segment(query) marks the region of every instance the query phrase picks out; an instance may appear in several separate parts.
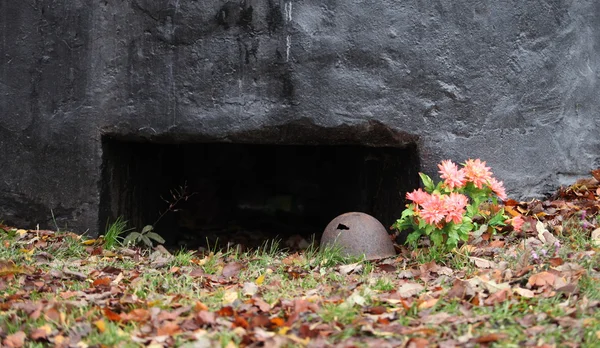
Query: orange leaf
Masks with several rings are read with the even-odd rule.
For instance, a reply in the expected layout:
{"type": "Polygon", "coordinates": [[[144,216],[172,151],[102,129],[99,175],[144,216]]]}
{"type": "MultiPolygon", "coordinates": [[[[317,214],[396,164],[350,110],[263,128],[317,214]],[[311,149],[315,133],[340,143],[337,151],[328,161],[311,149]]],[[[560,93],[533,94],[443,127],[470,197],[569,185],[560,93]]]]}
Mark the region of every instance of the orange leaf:
{"type": "Polygon", "coordinates": [[[535,286],[539,287],[548,286],[552,286],[556,280],[556,276],[553,274],[545,271],[533,275],[529,278],[528,283],[529,286],[535,286]]]}
{"type": "Polygon", "coordinates": [[[106,307],[103,309],[104,316],[111,321],[121,321],[121,316],[117,313],[113,311],[106,307]]]}
{"type": "Polygon", "coordinates": [[[484,335],[477,338],[475,340],[476,343],[483,343],[483,344],[495,342],[502,340],[508,337],[506,336],[508,335],[501,333],[492,333],[490,334],[484,335]]]}
{"type": "Polygon", "coordinates": [[[275,317],[270,319],[271,323],[274,327],[281,327],[285,324],[285,320],[284,319],[279,317],[275,317]]]}
{"type": "Polygon", "coordinates": [[[232,307],[230,306],[226,306],[215,312],[220,316],[233,316],[234,312],[232,307]]]}
{"type": "Polygon", "coordinates": [[[194,310],[197,312],[198,312],[202,310],[208,310],[208,306],[203,303],[199,301],[198,300],[194,306],[194,310]]]}
{"type": "Polygon", "coordinates": [[[140,322],[144,322],[149,320],[150,318],[150,313],[148,310],[141,308],[137,308],[124,315],[122,313],[121,315],[122,319],[129,321],[140,322]]]}
{"type": "Polygon", "coordinates": [[[92,284],[94,287],[103,286],[109,286],[111,282],[111,279],[107,277],[102,277],[104,278],[101,278],[94,280],[92,284]]]}
{"type": "Polygon", "coordinates": [[[565,261],[561,258],[557,257],[555,258],[551,258],[548,260],[551,266],[553,267],[557,267],[563,264],[564,262],[565,261]]]}
{"type": "Polygon", "coordinates": [[[241,327],[248,330],[249,324],[247,321],[247,320],[240,316],[236,315],[233,323],[233,327],[241,327]]]}

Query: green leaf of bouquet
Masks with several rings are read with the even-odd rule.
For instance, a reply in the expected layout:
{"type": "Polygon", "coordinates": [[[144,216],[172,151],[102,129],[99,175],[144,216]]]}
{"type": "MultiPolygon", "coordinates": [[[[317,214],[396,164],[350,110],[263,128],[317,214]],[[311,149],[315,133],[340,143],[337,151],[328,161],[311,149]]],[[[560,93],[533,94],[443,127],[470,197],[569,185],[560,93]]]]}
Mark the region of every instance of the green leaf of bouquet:
{"type": "Polygon", "coordinates": [[[402,213],[401,218],[410,217],[408,216],[413,216],[415,212],[414,212],[413,208],[413,204],[409,205],[409,208],[405,209],[402,213]]]}
{"type": "Polygon", "coordinates": [[[441,246],[443,243],[443,236],[441,232],[439,230],[435,232],[437,233],[432,233],[430,236],[430,238],[434,244],[434,245],[439,246],[441,246]]]}
{"type": "Polygon", "coordinates": [[[420,237],[421,235],[422,234],[416,231],[411,233],[407,236],[406,244],[407,243],[415,243],[420,237]]]}
{"type": "Polygon", "coordinates": [[[420,172],[419,175],[421,177],[421,181],[422,179],[426,191],[430,193],[433,191],[435,186],[432,180],[429,176],[425,174],[420,172]]]}
{"type": "Polygon", "coordinates": [[[492,226],[503,226],[507,225],[503,222],[507,219],[507,216],[504,215],[503,209],[500,211],[488,221],[488,224],[492,226]]]}
{"type": "Polygon", "coordinates": [[[436,230],[435,226],[431,225],[428,225],[428,223],[425,227],[425,234],[429,235],[436,230]]]}
{"type": "Polygon", "coordinates": [[[143,234],[145,234],[152,231],[154,229],[153,225],[148,225],[144,226],[141,232],[143,234]]]}

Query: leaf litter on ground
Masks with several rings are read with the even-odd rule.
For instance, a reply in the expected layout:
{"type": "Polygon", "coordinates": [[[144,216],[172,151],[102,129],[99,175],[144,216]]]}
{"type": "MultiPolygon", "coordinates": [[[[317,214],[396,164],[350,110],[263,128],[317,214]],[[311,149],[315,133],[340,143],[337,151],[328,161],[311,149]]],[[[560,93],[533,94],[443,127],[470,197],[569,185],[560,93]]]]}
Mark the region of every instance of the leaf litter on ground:
{"type": "Polygon", "coordinates": [[[17,229],[0,224],[0,341],[5,347],[51,346],[62,347],[112,347],[145,346],[149,347],[260,346],[326,347],[332,345],[398,347],[462,347],[519,345],[537,347],[592,346],[600,340],[600,258],[598,253],[600,197],[599,170],[592,177],[560,190],[549,199],[524,202],[507,201],[505,208],[510,215],[523,217],[525,223],[521,231],[502,231],[494,236],[482,234],[451,253],[438,254],[428,249],[409,250],[400,245],[397,257],[378,261],[350,260],[338,255],[318,255],[313,252],[276,252],[265,254],[247,252],[191,251],[184,259],[159,246],[152,251],[134,248],[103,249],[102,240],[87,240],[74,233],[17,229]]]}

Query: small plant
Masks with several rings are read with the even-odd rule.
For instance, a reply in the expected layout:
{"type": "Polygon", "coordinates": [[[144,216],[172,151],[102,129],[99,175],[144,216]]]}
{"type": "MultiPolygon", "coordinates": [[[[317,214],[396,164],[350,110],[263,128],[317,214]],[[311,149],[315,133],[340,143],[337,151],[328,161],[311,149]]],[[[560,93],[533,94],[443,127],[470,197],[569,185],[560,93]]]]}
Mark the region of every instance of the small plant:
{"type": "Polygon", "coordinates": [[[153,231],[154,227],[151,225],[146,225],[141,232],[131,232],[125,239],[123,244],[128,245],[134,245],[143,243],[145,245],[150,248],[153,246],[153,241],[154,241],[162,245],[165,241],[159,234],[153,231]]]}
{"type": "Polygon", "coordinates": [[[121,244],[122,239],[123,239],[122,235],[128,231],[126,228],[127,221],[123,220],[120,216],[107,228],[107,230],[103,237],[104,243],[104,247],[107,249],[112,249],[121,244]]]}
{"type": "Polygon", "coordinates": [[[431,178],[425,174],[419,173],[424,185],[425,191],[418,189],[406,194],[407,199],[413,202],[409,204],[393,227],[399,231],[413,229],[407,239],[407,243],[415,244],[422,235],[430,238],[436,248],[455,248],[460,240],[466,241],[472,231],[477,230],[482,226],[492,232],[497,228],[504,226],[508,218],[504,213],[504,209],[498,206],[498,198],[506,200],[506,194],[502,182],[495,179],[484,161],[468,159],[461,169],[455,164],[449,160],[442,161],[438,166],[443,180],[435,184],[431,178]]]}
{"type": "Polygon", "coordinates": [[[154,226],[169,212],[174,212],[178,211],[177,206],[181,201],[186,201],[196,193],[187,193],[187,183],[177,189],[174,189],[170,191],[171,196],[173,200],[172,201],[161,197],[169,206],[166,210],[162,212],[153,224],[144,226],[141,232],[131,232],[125,239],[124,244],[126,245],[143,243],[148,247],[152,247],[154,241],[160,244],[166,243],[165,241],[159,234],[154,231],[154,226]]]}

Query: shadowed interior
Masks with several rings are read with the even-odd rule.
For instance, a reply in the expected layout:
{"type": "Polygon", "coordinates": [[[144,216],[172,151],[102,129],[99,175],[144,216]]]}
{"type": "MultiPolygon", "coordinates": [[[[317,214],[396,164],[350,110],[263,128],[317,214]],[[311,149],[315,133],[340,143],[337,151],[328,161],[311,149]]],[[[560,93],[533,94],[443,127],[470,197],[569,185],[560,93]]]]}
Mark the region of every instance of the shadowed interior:
{"type": "Polygon", "coordinates": [[[327,223],[340,214],[351,211],[367,212],[375,217],[388,227],[399,217],[404,205],[404,192],[418,187],[419,159],[415,145],[410,145],[402,148],[349,145],[276,145],[213,143],[193,143],[177,144],[131,141],[105,136],[103,140],[103,173],[101,185],[101,207],[100,230],[104,230],[107,223],[122,215],[129,225],[139,231],[144,225],[153,224],[166,211],[155,226],[155,231],[165,238],[168,245],[195,248],[206,244],[223,246],[234,244],[255,247],[276,236],[283,240],[298,235],[308,240],[314,235],[318,239],[327,223]],[[183,198],[169,211],[169,206],[179,198],[183,198]]]}

